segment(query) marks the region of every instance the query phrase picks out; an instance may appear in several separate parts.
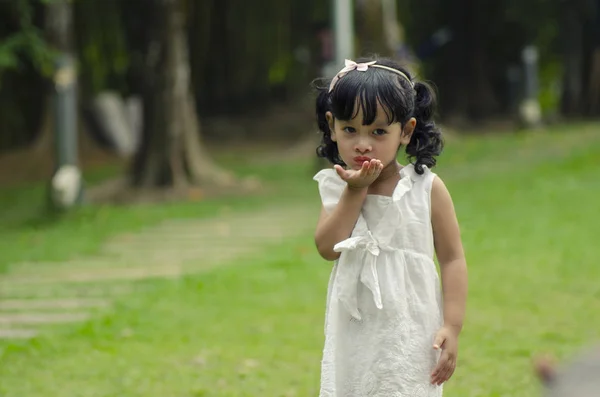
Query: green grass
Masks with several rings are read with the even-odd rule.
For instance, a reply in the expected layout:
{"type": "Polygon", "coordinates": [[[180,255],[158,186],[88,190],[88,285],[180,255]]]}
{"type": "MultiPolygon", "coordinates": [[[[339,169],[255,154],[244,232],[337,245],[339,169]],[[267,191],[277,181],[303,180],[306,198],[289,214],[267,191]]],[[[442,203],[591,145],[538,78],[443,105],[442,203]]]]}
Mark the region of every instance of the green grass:
{"type": "MultiPolygon", "coordinates": [[[[63,396],[314,396],[318,394],[319,368],[323,338],[323,312],[330,266],[316,255],[310,234],[266,249],[264,253],[243,262],[177,281],[148,281],[138,294],[124,298],[111,313],[83,325],[57,328],[55,333],[31,342],[0,342],[0,395],[4,397],[63,396]]],[[[439,170],[454,197],[468,259],[470,290],[467,318],[461,339],[458,370],[446,387],[446,396],[537,396],[539,389],[531,370],[531,355],[549,350],[562,359],[600,338],[600,276],[599,257],[600,215],[598,208],[600,189],[600,134],[589,133],[598,125],[534,135],[506,135],[449,142],[447,155],[441,158],[439,170]]],[[[170,216],[195,216],[203,204],[215,211],[222,202],[161,207],[89,209],[89,226],[80,215],[32,232],[47,250],[51,240],[80,235],[72,251],[80,250],[99,237],[90,231],[103,228],[102,236],[170,216]]],[[[284,190],[278,200],[288,200],[292,193],[302,202],[317,194],[306,166],[281,164],[254,169],[284,190]]],[[[65,256],[69,247],[56,248],[55,257],[65,256]]],[[[231,200],[232,208],[244,207],[244,201],[231,200]]],[[[30,253],[14,252],[11,257],[30,257],[30,253]]],[[[42,248],[34,257],[43,258],[46,252],[42,248]]]]}
{"type": "MultiPolygon", "coordinates": [[[[95,254],[106,239],[118,233],[133,232],[160,222],[165,219],[182,218],[203,218],[217,216],[226,210],[237,211],[244,211],[283,201],[301,201],[315,199],[310,188],[311,169],[304,163],[264,164],[253,164],[246,161],[235,163],[223,164],[240,176],[259,176],[266,186],[265,191],[251,196],[237,196],[216,198],[193,202],[177,202],[129,206],[109,205],[87,205],[66,215],[49,219],[45,215],[43,209],[45,190],[44,184],[36,184],[10,189],[0,196],[0,274],[6,271],[9,264],[22,261],[55,261],[66,260],[75,256],[95,254]],[[269,194],[273,187],[277,188],[275,195],[269,194]]],[[[100,170],[92,173],[85,179],[95,181],[112,176],[115,170],[110,173],[100,170]]]]}

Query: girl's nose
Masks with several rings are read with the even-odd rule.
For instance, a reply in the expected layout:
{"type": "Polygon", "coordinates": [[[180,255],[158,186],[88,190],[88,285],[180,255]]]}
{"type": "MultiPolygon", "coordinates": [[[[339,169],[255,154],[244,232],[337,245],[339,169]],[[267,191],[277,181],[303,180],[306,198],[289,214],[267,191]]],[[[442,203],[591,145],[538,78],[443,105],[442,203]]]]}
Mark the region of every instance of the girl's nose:
{"type": "Polygon", "coordinates": [[[356,143],[355,147],[355,151],[361,154],[363,154],[371,151],[371,146],[367,139],[363,138],[359,138],[359,139],[356,143]]]}

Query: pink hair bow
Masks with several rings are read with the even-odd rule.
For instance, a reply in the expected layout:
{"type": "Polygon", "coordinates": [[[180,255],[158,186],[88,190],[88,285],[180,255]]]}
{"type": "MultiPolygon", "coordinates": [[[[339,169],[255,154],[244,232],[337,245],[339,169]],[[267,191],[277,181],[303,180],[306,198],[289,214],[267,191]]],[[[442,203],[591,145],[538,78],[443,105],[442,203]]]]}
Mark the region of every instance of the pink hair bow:
{"type": "Polygon", "coordinates": [[[369,68],[367,67],[376,63],[376,61],[374,61],[366,63],[361,63],[359,64],[351,60],[346,59],[345,62],[345,68],[340,72],[347,72],[355,69],[359,71],[365,71],[369,68]]]}
{"type": "Polygon", "coordinates": [[[339,79],[343,77],[347,73],[353,70],[357,70],[362,72],[367,71],[370,66],[387,70],[396,74],[404,78],[414,89],[415,85],[408,76],[400,70],[382,65],[376,64],[377,61],[373,61],[359,64],[351,60],[345,59],[345,67],[337,73],[335,77],[332,80],[329,89],[330,93],[339,79]]]}
{"type": "Polygon", "coordinates": [[[377,61],[373,61],[365,63],[357,63],[351,60],[345,59],[345,67],[337,73],[335,77],[333,78],[328,91],[331,91],[337,81],[347,73],[353,70],[363,71],[361,72],[367,71],[369,66],[375,64],[377,61]]]}

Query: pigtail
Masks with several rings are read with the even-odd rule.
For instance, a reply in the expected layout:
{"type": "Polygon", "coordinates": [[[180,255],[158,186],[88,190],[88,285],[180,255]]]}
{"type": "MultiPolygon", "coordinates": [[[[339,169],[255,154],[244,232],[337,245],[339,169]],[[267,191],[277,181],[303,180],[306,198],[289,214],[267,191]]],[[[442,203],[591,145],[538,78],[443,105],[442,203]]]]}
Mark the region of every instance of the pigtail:
{"type": "Polygon", "coordinates": [[[322,133],[321,144],[317,147],[316,152],[318,157],[325,158],[333,164],[345,165],[340,156],[337,145],[331,138],[331,131],[326,117],[326,113],[331,110],[331,101],[327,81],[325,81],[322,86],[314,85],[314,86],[318,91],[318,95],[316,101],[316,109],[317,126],[322,133]]]}
{"type": "Polygon", "coordinates": [[[414,87],[416,92],[415,105],[413,116],[416,120],[416,125],[409,143],[406,148],[406,152],[410,160],[414,161],[415,169],[418,174],[424,174],[423,165],[432,168],[436,165],[436,156],[440,155],[443,149],[444,144],[440,129],[436,125],[433,119],[437,103],[433,89],[425,83],[421,82],[416,82],[414,87]]]}

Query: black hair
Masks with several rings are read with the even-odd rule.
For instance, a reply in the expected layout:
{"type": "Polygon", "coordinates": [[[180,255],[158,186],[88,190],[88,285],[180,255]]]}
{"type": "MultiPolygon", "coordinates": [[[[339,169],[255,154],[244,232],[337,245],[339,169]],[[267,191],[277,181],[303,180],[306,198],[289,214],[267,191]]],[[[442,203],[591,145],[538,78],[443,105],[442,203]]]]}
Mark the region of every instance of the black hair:
{"type": "Polygon", "coordinates": [[[389,124],[399,121],[402,127],[413,116],[417,122],[409,143],[405,149],[408,159],[414,164],[417,174],[424,174],[423,165],[431,168],[436,165],[436,156],[441,154],[444,144],[441,132],[433,120],[437,104],[434,90],[425,82],[414,81],[410,73],[395,62],[388,59],[362,59],[355,60],[360,63],[376,60],[377,64],[401,71],[413,82],[414,86],[402,76],[388,70],[371,67],[365,72],[358,73],[353,70],[337,81],[331,93],[329,93],[330,79],[320,79],[321,84],[315,82],[314,87],[319,91],[316,102],[316,113],[318,127],[322,134],[321,144],[317,147],[317,156],[328,159],[333,164],[345,165],[339,154],[337,144],[331,140],[331,133],[326,115],[329,110],[338,120],[349,120],[355,117],[358,112],[357,101],[363,113],[363,125],[370,125],[377,116],[377,104],[380,103],[386,114],[389,124]]]}

